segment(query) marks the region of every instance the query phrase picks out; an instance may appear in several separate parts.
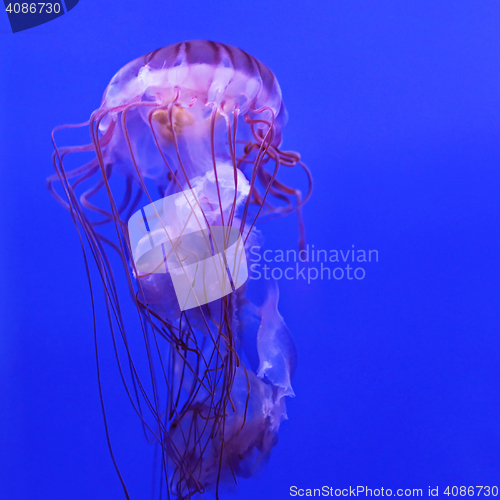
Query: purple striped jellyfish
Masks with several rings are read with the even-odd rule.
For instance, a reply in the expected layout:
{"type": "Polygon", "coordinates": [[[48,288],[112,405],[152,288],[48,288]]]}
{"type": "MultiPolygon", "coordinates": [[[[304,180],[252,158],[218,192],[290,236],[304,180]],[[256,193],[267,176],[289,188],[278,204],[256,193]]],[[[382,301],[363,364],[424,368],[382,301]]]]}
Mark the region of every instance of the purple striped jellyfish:
{"type": "MultiPolygon", "coordinates": [[[[250,476],[265,462],[277,440],[278,428],[286,415],[285,396],[294,396],[291,381],[296,365],[296,351],[289,331],[278,311],[278,286],[270,281],[250,285],[263,288],[264,300],[256,305],[251,297],[246,258],[247,249],[262,241],[255,226],[257,218],[272,218],[296,212],[299,223],[299,245],[303,244],[301,208],[310,195],[313,179],[297,153],[279,149],[287,114],[277,80],[267,67],[241,49],[209,41],[189,41],[161,48],[127,64],[111,79],[99,107],[86,123],[55,128],[53,135],[55,173],[48,180],[49,191],[69,211],[81,239],[93,298],[90,263],[94,259],[103,294],[118,369],[128,397],[155,452],[154,495],[159,498],[185,499],[212,490],[218,499],[220,488],[250,476]],[[88,126],[90,133],[89,144],[67,147],[56,146],[54,135],[57,130],[88,126]],[[282,181],[278,171],[295,167],[304,171],[308,186],[306,194],[282,181]]],[[[106,432],[111,456],[126,496],[130,497],[109,437],[96,337],[98,380],[106,432]]]]}

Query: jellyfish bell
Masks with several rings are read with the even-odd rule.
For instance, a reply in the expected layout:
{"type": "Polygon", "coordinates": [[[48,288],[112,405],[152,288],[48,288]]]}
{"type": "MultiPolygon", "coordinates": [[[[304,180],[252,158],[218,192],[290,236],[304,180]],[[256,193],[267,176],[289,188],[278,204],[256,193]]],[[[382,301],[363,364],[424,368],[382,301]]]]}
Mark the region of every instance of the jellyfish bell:
{"type": "Polygon", "coordinates": [[[243,51],[224,44],[202,41],[192,41],[173,45],[160,49],[127,64],[113,77],[104,94],[100,110],[95,118],[99,121],[99,133],[105,136],[109,130],[112,136],[103,150],[103,161],[119,165],[128,175],[135,175],[135,169],[129,154],[134,153],[143,176],[158,179],[167,174],[164,160],[156,149],[164,153],[177,169],[181,164],[190,178],[211,169],[212,147],[217,156],[230,158],[230,151],[222,143],[227,142],[227,129],[232,123],[234,139],[247,141],[253,137],[257,144],[264,142],[272,154],[282,141],[282,130],[288,118],[277,79],[267,67],[243,51]]]}
{"type": "MultiPolygon", "coordinates": [[[[156,481],[161,483],[165,497],[186,499],[209,490],[219,491],[220,484],[237,482],[239,477],[250,477],[267,458],[276,442],[279,425],[286,416],[285,396],[294,396],[291,384],[297,356],[291,335],[278,311],[278,285],[266,287],[263,304],[253,304],[249,293],[246,257],[250,242],[254,246],[259,239],[255,225],[258,218],[298,213],[300,241],[304,242],[300,211],[311,192],[311,175],[297,153],[280,150],[287,115],[277,79],[266,66],[240,49],[209,41],[188,41],[159,49],[124,66],[110,81],[100,105],[88,121],[91,143],[77,147],[55,147],[53,161],[56,172],[47,182],[52,193],[71,213],[72,219],[95,262],[103,289],[110,330],[122,381],[149,440],[159,449],[156,481]],[[279,177],[280,168],[297,167],[307,175],[308,189],[304,198],[300,190],[285,184],[279,177]],[[95,155],[89,162],[72,170],[67,168],[67,156],[83,152],[95,155]],[[145,348],[136,353],[131,346],[140,339],[145,348]],[[130,316],[130,304],[138,314],[130,316]],[[122,369],[128,364],[130,375],[122,369]]],[[[126,495],[126,484],[110,444],[111,455],[126,495]]]]}

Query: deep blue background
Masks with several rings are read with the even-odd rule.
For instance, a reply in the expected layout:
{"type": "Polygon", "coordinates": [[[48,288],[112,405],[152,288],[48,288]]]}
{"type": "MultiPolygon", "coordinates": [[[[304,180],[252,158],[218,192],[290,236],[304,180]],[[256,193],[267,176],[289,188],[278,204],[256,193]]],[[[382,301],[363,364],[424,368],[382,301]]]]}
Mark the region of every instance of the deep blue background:
{"type": "MultiPolygon", "coordinates": [[[[297,398],[288,402],[290,420],[283,424],[278,445],[261,477],[243,482],[236,499],[287,499],[290,485],[305,487],[364,485],[384,488],[500,484],[499,174],[500,170],[500,4],[496,1],[260,1],[83,1],[67,15],[33,30],[11,35],[6,14],[0,14],[1,281],[0,292],[0,498],[5,500],[44,499],[123,499],[106,446],[97,390],[89,295],[78,240],[67,213],[49,197],[44,180],[52,172],[50,130],[58,124],[84,122],[99,104],[103,90],[114,72],[127,62],[158,47],[192,38],[213,39],[241,47],[267,64],[279,78],[290,116],[283,147],[298,150],[315,174],[315,193],[305,212],[309,243],[324,249],[378,248],[380,263],[370,264],[364,281],[281,282],[281,311],[295,337],[301,359],[294,383],[297,398]]],[[[106,387],[118,457],[134,499],[148,498],[140,488],[149,484],[148,452],[119,384],[111,377],[106,387]]],[[[294,248],[296,238],[294,219],[263,226],[268,248],[294,248]]]]}

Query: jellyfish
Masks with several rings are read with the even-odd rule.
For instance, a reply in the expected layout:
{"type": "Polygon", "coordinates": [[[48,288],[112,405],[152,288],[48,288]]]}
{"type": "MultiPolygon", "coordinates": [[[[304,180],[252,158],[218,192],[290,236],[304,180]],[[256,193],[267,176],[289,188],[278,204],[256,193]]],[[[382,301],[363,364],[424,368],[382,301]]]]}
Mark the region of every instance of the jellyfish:
{"type": "MultiPolygon", "coordinates": [[[[91,292],[95,323],[96,293],[91,268],[95,264],[98,283],[102,284],[103,298],[117,366],[124,390],[156,455],[153,487],[157,498],[185,499],[211,491],[218,497],[222,487],[251,476],[265,463],[277,441],[279,426],[286,417],[285,397],[294,395],[291,382],[298,361],[293,339],[278,310],[278,285],[274,283],[249,283],[246,256],[249,247],[262,245],[262,236],[255,222],[297,213],[299,245],[305,244],[301,209],[313,190],[311,174],[296,152],[280,150],[287,115],[278,81],[266,66],[239,48],[210,41],[188,41],[158,49],[125,65],[109,82],[99,107],[84,124],[59,126],[52,133],[54,174],[48,179],[48,188],[57,201],[67,209],[80,236],[91,292]],[[88,128],[91,137],[87,144],[64,147],[56,145],[55,133],[68,128],[88,128]],[[303,173],[307,188],[306,195],[282,179],[279,170],[292,168],[303,173]],[[259,287],[261,300],[255,300],[250,288],[259,287]]],[[[126,497],[130,497],[111,443],[98,352],[96,347],[99,391],[111,457],[126,497]]]]}

